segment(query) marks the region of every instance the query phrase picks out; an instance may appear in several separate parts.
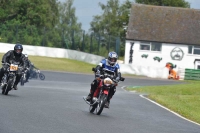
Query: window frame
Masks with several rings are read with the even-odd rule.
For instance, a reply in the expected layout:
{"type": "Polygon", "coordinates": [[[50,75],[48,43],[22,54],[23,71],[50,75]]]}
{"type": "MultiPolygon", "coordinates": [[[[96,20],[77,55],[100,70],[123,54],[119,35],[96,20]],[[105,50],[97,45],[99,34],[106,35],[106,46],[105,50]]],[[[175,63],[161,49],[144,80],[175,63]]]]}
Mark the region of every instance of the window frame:
{"type": "Polygon", "coordinates": [[[200,54],[194,54],[194,50],[199,50],[200,51],[200,46],[192,45],[192,51],[193,52],[189,53],[189,47],[191,47],[191,45],[188,45],[188,54],[191,55],[200,55],[200,54]],[[195,48],[195,47],[199,47],[199,48],[195,48]]]}
{"type": "Polygon", "coordinates": [[[140,51],[144,51],[157,52],[162,52],[162,43],[155,42],[157,43],[161,45],[160,47],[160,51],[156,51],[152,50],[152,45],[154,42],[150,42],[140,41],[140,45],[139,49],[140,51]],[[141,49],[141,45],[148,45],[149,46],[149,50],[145,50],[141,49]]]}

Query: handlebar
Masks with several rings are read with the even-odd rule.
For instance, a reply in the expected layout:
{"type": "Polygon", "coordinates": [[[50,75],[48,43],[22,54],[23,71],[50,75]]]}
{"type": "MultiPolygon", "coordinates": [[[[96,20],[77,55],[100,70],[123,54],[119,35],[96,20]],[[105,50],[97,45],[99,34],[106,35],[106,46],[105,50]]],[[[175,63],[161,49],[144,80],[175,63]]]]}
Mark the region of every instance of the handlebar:
{"type": "MultiPolygon", "coordinates": [[[[6,65],[10,66],[12,64],[5,62],[7,63],[2,63],[2,65],[6,65]]],[[[19,67],[19,66],[18,64],[18,68],[22,68],[24,67],[19,67]]]]}
{"type": "MultiPolygon", "coordinates": [[[[111,78],[114,82],[118,83],[120,81],[124,81],[126,79],[124,77],[120,77],[119,81],[117,81],[116,79],[117,77],[113,75],[106,74],[102,74],[98,76],[102,79],[106,77],[107,77],[111,78]]],[[[92,68],[92,71],[97,72],[97,69],[96,68],[92,68]]],[[[113,72],[104,68],[103,71],[104,71],[113,72]]]]}

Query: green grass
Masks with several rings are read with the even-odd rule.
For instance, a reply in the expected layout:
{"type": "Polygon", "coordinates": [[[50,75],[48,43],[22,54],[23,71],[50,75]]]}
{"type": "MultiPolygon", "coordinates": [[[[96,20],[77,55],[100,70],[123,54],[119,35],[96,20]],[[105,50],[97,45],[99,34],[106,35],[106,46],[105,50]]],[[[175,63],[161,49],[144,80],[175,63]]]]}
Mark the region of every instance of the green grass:
{"type": "Polygon", "coordinates": [[[149,98],[172,110],[185,117],[198,123],[200,123],[200,82],[198,81],[187,81],[186,80],[187,84],[176,85],[158,86],[145,87],[135,88],[128,87],[127,90],[131,91],[135,90],[136,92],[148,94],[148,98],[149,98]]]}
{"type": "MultiPolygon", "coordinates": [[[[75,60],[68,59],[64,58],[52,58],[48,57],[34,56],[29,56],[29,58],[34,65],[41,70],[45,70],[60,71],[70,72],[83,73],[91,73],[92,75],[92,67],[95,67],[96,65],[91,64],[75,60]]],[[[3,55],[3,54],[1,52],[0,57],[1,60],[3,55]]]]}

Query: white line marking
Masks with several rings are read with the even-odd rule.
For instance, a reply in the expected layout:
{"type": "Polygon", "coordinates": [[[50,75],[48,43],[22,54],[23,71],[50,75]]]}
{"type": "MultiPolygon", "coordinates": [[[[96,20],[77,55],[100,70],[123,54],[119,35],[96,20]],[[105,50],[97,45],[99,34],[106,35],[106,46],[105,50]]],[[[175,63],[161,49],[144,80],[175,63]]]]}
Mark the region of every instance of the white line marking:
{"type": "Polygon", "coordinates": [[[127,92],[127,90],[123,89],[127,86],[122,86],[121,88],[122,90],[127,92]]]}
{"type": "Polygon", "coordinates": [[[195,124],[199,126],[200,126],[200,124],[195,122],[188,119],[173,111],[163,106],[158,103],[147,98],[142,95],[139,96],[159,106],[170,112],[183,119],[195,124]]]}

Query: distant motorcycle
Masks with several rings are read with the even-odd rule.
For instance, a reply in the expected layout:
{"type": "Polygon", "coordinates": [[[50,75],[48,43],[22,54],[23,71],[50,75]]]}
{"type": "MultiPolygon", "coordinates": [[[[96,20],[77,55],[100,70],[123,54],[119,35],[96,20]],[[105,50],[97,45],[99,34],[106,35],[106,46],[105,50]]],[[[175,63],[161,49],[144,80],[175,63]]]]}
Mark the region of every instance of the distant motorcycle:
{"type": "Polygon", "coordinates": [[[8,65],[9,67],[6,72],[5,72],[1,82],[2,94],[7,95],[9,91],[10,91],[14,88],[14,84],[16,80],[16,76],[18,69],[23,68],[21,67],[20,67],[16,64],[15,63],[11,64],[7,63],[3,63],[4,65],[8,65]]]}
{"type": "Polygon", "coordinates": [[[22,76],[20,80],[21,86],[24,86],[24,83],[26,83],[26,79],[27,71],[26,69],[23,73],[22,71],[22,76]]]}
{"type": "MultiPolygon", "coordinates": [[[[86,103],[90,105],[89,110],[92,114],[96,109],[96,114],[99,115],[100,115],[104,108],[106,102],[107,102],[110,91],[110,90],[113,86],[117,86],[117,85],[119,81],[116,80],[116,78],[115,73],[107,69],[103,69],[103,73],[104,74],[100,75],[100,82],[95,92],[96,93],[98,94],[96,99],[93,98],[94,94],[89,102],[88,100],[87,102],[86,97],[83,97],[83,99],[84,99],[86,103]]],[[[122,77],[121,77],[120,81],[124,81],[126,79],[122,77]]],[[[95,68],[91,69],[95,72],[96,72],[95,68]]]]}
{"type": "Polygon", "coordinates": [[[30,75],[29,79],[38,79],[39,76],[39,79],[44,80],[45,79],[45,75],[42,73],[41,73],[39,69],[35,69],[31,71],[30,70],[30,75]]]}

